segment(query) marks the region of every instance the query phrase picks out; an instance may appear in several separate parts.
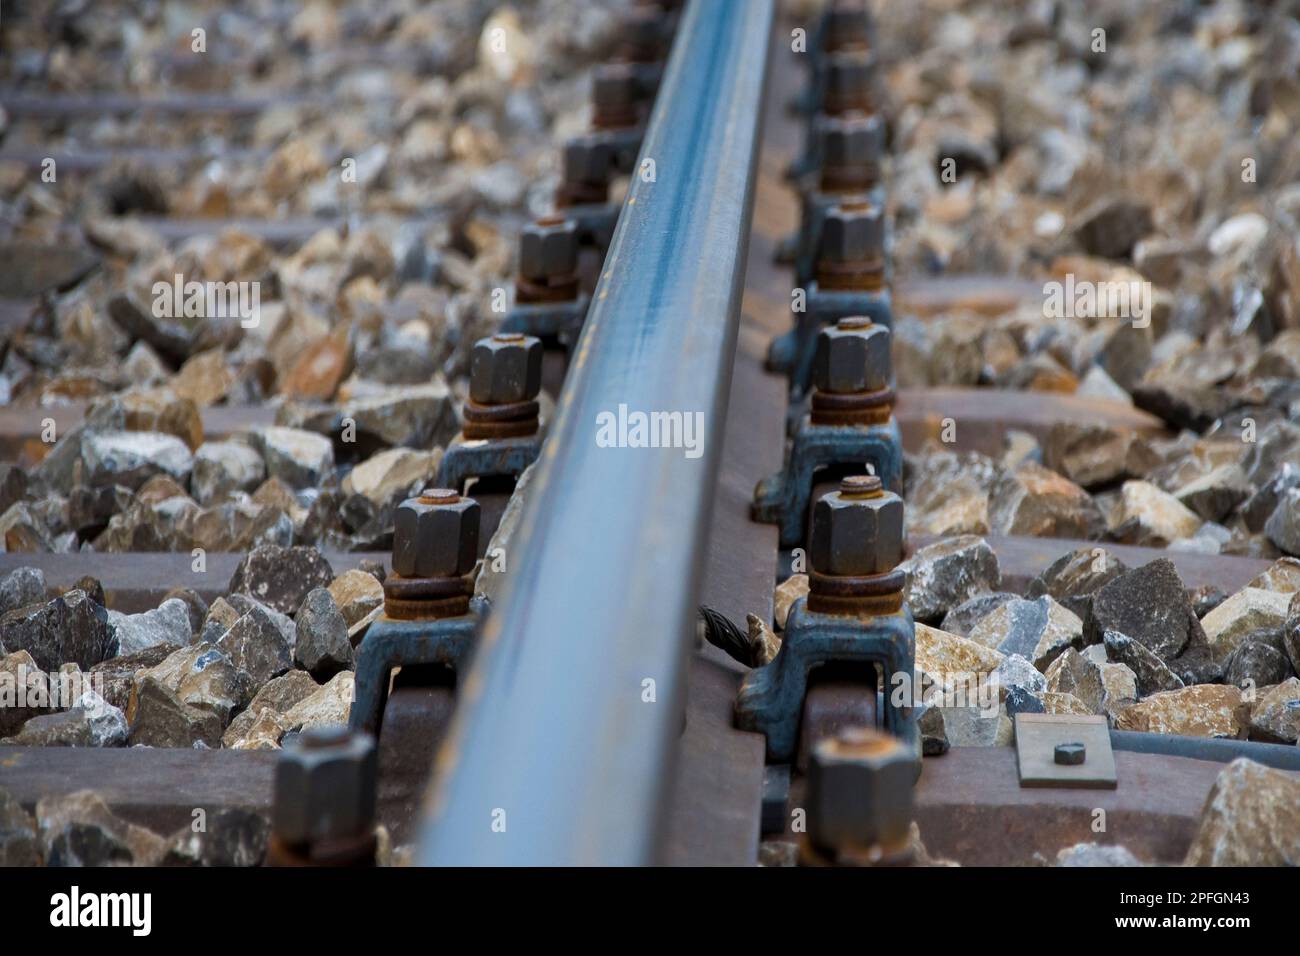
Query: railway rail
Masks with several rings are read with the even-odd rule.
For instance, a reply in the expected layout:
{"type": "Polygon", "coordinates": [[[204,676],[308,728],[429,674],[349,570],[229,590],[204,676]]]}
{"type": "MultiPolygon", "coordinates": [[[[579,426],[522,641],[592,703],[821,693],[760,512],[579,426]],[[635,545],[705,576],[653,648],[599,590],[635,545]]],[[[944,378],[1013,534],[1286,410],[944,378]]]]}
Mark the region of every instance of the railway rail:
{"type": "MultiPolygon", "coordinates": [[[[1030,864],[1096,838],[1095,811],[1109,815],[1107,838],[1153,864],[1182,862],[1223,764],[1242,756],[1293,775],[1300,771],[1297,747],[1119,731],[1097,716],[1019,713],[1014,745],[926,750],[925,706],[894,698],[895,677],[917,671],[917,635],[900,563],[945,537],[905,533],[904,459],[956,426],[949,450],[999,455],[1010,431],[1045,441],[1061,422],[1167,439],[1164,421],[1128,405],[1067,395],[978,388],[897,388],[889,350],[896,317],[954,309],[995,316],[1042,296],[1041,285],[1003,276],[894,277],[887,163],[890,118],[880,94],[876,39],[862,5],[833,3],[797,56],[775,0],[695,0],[634,5],[618,60],[598,70],[592,128],[564,143],[553,213],[521,227],[518,277],[501,328],[468,350],[468,383],[435,480],[396,508],[391,549],[322,550],[334,572],[383,566],[383,601],[357,642],[349,728],[306,727],[273,750],[0,747],[0,786],[25,807],[93,785],[116,815],[161,833],[185,826],[193,806],[269,818],[268,863],[366,866],[377,854],[375,822],[416,865],[533,865],[1030,864]],[[719,630],[750,615],[779,631],[779,651],[750,661],[719,630]],[[807,594],[778,610],[772,587],[806,570],[807,594]],[[1076,739],[1088,739],[1087,759],[1075,768],[1061,761],[1076,739]],[[639,439],[629,414],[665,431],[639,439]],[[792,311],[791,288],[807,295],[792,311]]],[[[108,553],[0,553],[0,574],[35,566],[55,595],[93,574],[114,611],[148,612],[179,586],[210,602],[226,595],[244,554],[209,552],[201,573],[185,575],[168,553],[108,553]]],[[[313,94],[259,90],[253,97],[205,90],[144,99],[130,94],[54,95],[0,91],[0,105],[16,120],[69,125],[98,114],[211,115],[236,122],[313,94]]],[[[1168,557],[1186,589],[1240,590],[1269,570],[1271,560],[1104,542],[1106,552],[1133,569],[1168,557]]],[[[295,249],[332,224],[344,230],[367,214],[213,220],[148,215],[139,220],[171,244],[231,228],[295,249]]],[[[75,433],[89,418],[86,401],[0,409],[0,460],[35,469],[49,452],[41,432],[75,433]]],[[[1022,594],[1048,566],[1099,543],[1079,538],[988,535],[1005,590],[1022,594]]],[[[198,166],[215,156],[256,165],[266,154],[231,144],[155,151],[65,148],[58,165],[88,176],[123,160],[171,168],[198,166]]],[[[0,286],[0,328],[16,334],[36,323],[49,297],[99,266],[88,259],[84,271],[0,286]]],[[[240,437],[279,423],[276,407],[236,402],[202,410],[205,438],[240,437]]],[[[36,170],[50,150],[30,144],[0,147],[0,160],[36,170]]],[[[406,51],[407,68],[454,73],[455,63],[406,51]]],[[[396,217],[412,228],[440,223],[450,211],[396,217]]],[[[383,66],[384,54],[349,50],[346,62],[383,66]]]]}

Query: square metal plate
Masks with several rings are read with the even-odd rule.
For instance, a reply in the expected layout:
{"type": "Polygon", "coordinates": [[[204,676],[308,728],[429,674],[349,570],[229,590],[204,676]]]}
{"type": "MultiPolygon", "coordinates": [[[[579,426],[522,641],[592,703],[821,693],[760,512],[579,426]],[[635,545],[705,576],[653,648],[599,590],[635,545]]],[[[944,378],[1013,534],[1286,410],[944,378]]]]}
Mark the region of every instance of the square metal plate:
{"type": "Polygon", "coordinates": [[[1015,733],[1020,783],[1021,787],[1055,787],[1101,789],[1115,789],[1117,785],[1116,767],[1110,740],[1108,723],[1104,716],[1056,715],[1020,713],[1015,716],[1015,733]],[[1083,743],[1086,749],[1085,761],[1079,765],[1059,765],[1054,760],[1055,747],[1060,743],[1083,743]]]}

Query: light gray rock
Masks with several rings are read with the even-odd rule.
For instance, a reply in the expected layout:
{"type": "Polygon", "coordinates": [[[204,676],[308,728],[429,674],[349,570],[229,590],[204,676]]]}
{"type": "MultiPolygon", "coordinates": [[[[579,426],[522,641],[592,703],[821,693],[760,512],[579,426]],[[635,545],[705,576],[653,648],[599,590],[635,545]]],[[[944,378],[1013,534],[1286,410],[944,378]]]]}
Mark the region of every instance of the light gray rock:
{"type": "Polygon", "coordinates": [[[293,644],[285,636],[276,622],[263,608],[254,607],[238,619],[218,641],[217,646],[228,655],[235,666],[249,674],[255,687],[260,687],[271,679],[287,671],[292,665],[293,644]]]}
{"type": "Polygon", "coordinates": [[[294,650],[295,662],[319,681],[326,681],[342,670],[351,670],[354,665],[353,649],[349,639],[349,625],[328,590],[322,587],[309,592],[296,616],[296,640],[294,650]]]}
{"type": "Polygon", "coordinates": [[[940,541],[921,549],[898,567],[907,574],[906,599],[915,619],[928,623],[938,623],[948,611],[975,596],[996,590],[1001,582],[996,555],[984,539],[972,534],[940,541]]]}
{"type": "Polygon", "coordinates": [[[202,444],[195,452],[190,483],[191,493],[198,503],[205,505],[222,500],[232,491],[254,492],[266,477],[266,468],[261,454],[249,445],[239,441],[213,441],[202,444]]]}
{"type": "Polygon", "coordinates": [[[1005,604],[981,620],[971,631],[970,639],[989,647],[993,647],[1005,654],[1018,654],[1032,661],[1041,671],[1069,646],[1082,647],[1083,626],[1078,617],[1045,594],[1032,601],[1018,599],[1005,604]]]}
{"type": "Polygon", "coordinates": [[[1264,530],[1269,540],[1281,550],[1289,555],[1300,556],[1300,489],[1293,488],[1281,497],[1271,515],[1265,524],[1264,530]]]}
{"type": "Polygon", "coordinates": [[[81,442],[81,455],[87,482],[96,487],[120,485],[136,490],[150,478],[159,474],[167,474],[183,486],[188,480],[193,462],[192,454],[184,442],[175,436],[159,432],[107,431],[86,433],[81,442]]]}
{"type": "Polygon", "coordinates": [[[1057,855],[1056,862],[1057,867],[1140,867],[1145,865],[1140,861],[1124,846],[1109,846],[1092,843],[1080,843],[1060,850],[1057,855]]]}
{"type": "Polygon", "coordinates": [[[280,479],[293,488],[318,487],[328,475],[332,475],[334,467],[334,455],[332,442],[322,435],[300,429],[275,426],[257,430],[252,435],[253,446],[261,452],[267,474],[280,479]]]}
{"type": "Polygon", "coordinates": [[[1008,602],[1019,599],[1018,594],[1002,591],[995,591],[973,597],[950,610],[944,617],[941,626],[942,630],[962,636],[968,636],[970,632],[979,621],[1008,602]]]}
{"type": "Polygon", "coordinates": [[[189,609],[183,600],[175,598],[165,601],[156,609],[132,615],[125,615],[111,610],[108,614],[115,629],[119,645],[119,653],[124,655],[135,654],[157,645],[172,645],[180,647],[188,644],[192,637],[189,609]]]}
{"type": "Polygon", "coordinates": [[[1027,659],[1019,654],[1010,654],[990,673],[990,678],[996,681],[1004,694],[1012,688],[1023,688],[1040,695],[1048,689],[1047,678],[1027,659]]]}
{"type": "Polygon", "coordinates": [[[0,579],[0,615],[21,607],[44,601],[47,595],[44,574],[39,568],[23,567],[14,570],[0,579]]]}

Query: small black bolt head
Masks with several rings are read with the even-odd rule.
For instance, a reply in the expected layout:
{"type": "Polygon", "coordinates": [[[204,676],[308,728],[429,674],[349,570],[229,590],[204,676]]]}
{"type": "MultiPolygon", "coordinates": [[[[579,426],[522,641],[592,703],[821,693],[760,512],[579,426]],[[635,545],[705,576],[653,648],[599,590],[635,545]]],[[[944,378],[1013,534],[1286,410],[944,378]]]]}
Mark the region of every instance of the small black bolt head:
{"type": "Polygon", "coordinates": [[[1086,757],[1086,748],[1084,744],[1079,742],[1057,744],[1054,750],[1054,762],[1059,765],[1075,766],[1084,764],[1086,757]]]}

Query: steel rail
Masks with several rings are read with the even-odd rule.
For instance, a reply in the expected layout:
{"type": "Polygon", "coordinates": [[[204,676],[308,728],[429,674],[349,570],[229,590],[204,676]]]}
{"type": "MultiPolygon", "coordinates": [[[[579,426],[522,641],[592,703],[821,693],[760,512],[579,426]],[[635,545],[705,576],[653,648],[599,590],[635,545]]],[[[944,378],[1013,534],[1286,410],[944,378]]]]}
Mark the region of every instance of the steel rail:
{"type": "Polygon", "coordinates": [[[510,580],[482,630],[473,666],[459,686],[458,710],[436,763],[417,860],[426,865],[639,865],[660,860],[663,814],[684,714],[685,676],[726,412],[754,199],[772,0],[693,0],[682,17],[641,152],[519,529],[520,551],[509,556],[510,580]],[[699,457],[680,447],[600,447],[598,415],[619,415],[622,405],[630,412],[681,412],[684,420],[704,416],[699,457]]]}

